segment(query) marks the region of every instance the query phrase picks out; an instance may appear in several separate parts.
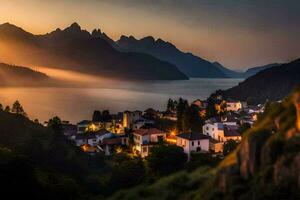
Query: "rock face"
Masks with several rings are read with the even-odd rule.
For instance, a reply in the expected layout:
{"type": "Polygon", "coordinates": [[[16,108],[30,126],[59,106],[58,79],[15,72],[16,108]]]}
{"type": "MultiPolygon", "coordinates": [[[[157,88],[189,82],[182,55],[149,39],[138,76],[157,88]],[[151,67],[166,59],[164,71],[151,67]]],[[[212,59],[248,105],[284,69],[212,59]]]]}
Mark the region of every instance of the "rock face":
{"type": "Polygon", "coordinates": [[[255,127],[247,136],[243,141],[237,154],[237,164],[241,177],[246,180],[251,180],[258,177],[263,178],[268,178],[263,173],[264,172],[268,171],[270,177],[268,179],[269,183],[277,187],[292,187],[291,185],[298,187],[300,190],[300,134],[299,130],[300,118],[300,106],[299,91],[294,93],[294,95],[284,102],[282,104],[279,108],[273,108],[273,115],[270,114],[266,116],[260,127],[255,127]],[[275,121],[279,121],[280,125],[275,126],[275,121]]]}
{"type": "Polygon", "coordinates": [[[298,93],[296,93],[294,97],[294,104],[296,108],[297,113],[297,117],[296,126],[298,132],[300,132],[300,94],[298,93]]]}

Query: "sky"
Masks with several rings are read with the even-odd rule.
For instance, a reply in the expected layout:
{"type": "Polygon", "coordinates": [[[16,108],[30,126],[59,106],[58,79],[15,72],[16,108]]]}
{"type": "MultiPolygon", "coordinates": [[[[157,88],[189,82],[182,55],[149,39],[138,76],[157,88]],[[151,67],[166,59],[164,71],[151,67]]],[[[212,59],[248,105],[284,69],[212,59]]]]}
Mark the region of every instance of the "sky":
{"type": "Polygon", "coordinates": [[[300,57],[300,0],[294,0],[83,0],[0,0],[0,23],[9,22],[35,34],[43,34],[59,28],[64,28],[74,22],[79,23],[83,29],[90,31],[95,28],[99,28],[116,41],[122,35],[131,35],[140,38],[150,35],[172,43],[185,52],[189,52],[211,61],[217,61],[228,67],[241,70],[251,67],[277,62],[287,62],[300,57]]]}

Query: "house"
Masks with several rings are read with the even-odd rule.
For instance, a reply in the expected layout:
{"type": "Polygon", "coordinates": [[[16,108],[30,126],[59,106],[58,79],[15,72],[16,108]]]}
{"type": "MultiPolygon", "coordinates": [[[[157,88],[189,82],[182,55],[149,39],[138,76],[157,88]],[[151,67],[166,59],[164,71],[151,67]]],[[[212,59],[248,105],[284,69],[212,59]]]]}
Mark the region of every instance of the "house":
{"type": "Polygon", "coordinates": [[[241,140],[241,136],[238,130],[240,126],[236,125],[229,125],[221,123],[215,123],[208,121],[206,121],[206,123],[203,127],[203,134],[210,136],[213,139],[222,142],[224,142],[231,139],[237,140],[241,140]]]}
{"type": "Polygon", "coordinates": [[[132,128],[134,130],[140,129],[144,126],[153,126],[154,122],[155,121],[149,120],[143,118],[139,120],[137,120],[137,121],[133,123],[132,128]]]}
{"type": "Polygon", "coordinates": [[[172,121],[176,121],[177,119],[177,115],[175,111],[168,110],[163,113],[163,117],[161,118],[167,119],[172,121]]]}
{"type": "Polygon", "coordinates": [[[217,153],[218,154],[223,152],[223,148],[224,142],[219,141],[212,138],[210,138],[209,141],[209,151],[213,153],[217,153]]]}
{"type": "Polygon", "coordinates": [[[144,113],[143,118],[150,120],[153,120],[157,118],[161,118],[162,116],[161,112],[157,111],[152,108],[149,108],[145,110],[144,113]]]}
{"type": "Polygon", "coordinates": [[[126,128],[130,128],[128,129],[132,128],[133,124],[134,123],[142,118],[142,116],[143,112],[141,111],[135,110],[137,111],[130,112],[132,111],[125,111],[123,114],[123,127],[126,128]]]}
{"type": "Polygon", "coordinates": [[[145,157],[149,155],[149,152],[152,146],[161,141],[164,141],[166,138],[166,133],[162,131],[155,128],[151,128],[147,129],[139,129],[134,131],[133,134],[134,144],[135,144],[134,148],[138,154],[139,154],[143,157],[145,157]]]}
{"type": "Polygon", "coordinates": [[[226,109],[227,111],[231,111],[236,112],[242,109],[242,103],[239,101],[227,101],[226,104],[226,109]]]}
{"type": "Polygon", "coordinates": [[[108,138],[104,138],[100,144],[99,144],[102,150],[103,152],[104,150],[105,155],[108,156],[112,154],[117,146],[128,146],[129,144],[129,140],[128,135],[118,135],[114,134],[112,137],[108,138]]]}
{"type": "Polygon", "coordinates": [[[85,133],[81,134],[77,134],[75,138],[75,142],[76,146],[81,146],[85,144],[89,144],[91,146],[95,146],[99,144],[100,141],[101,143],[103,139],[107,138],[112,137],[113,133],[110,132],[105,129],[101,129],[95,132],[85,133]]]}
{"type": "Polygon", "coordinates": [[[86,131],[88,127],[88,126],[93,122],[89,120],[84,120],[78,123],[77,124],[77,134],[82,134],[86,131]]]}
{"type": "Polygon", "coordinates": [[[240,121],[240,116],[238,114],[234,113],[227,113],[227,114],[221,117],[221,122],[225,125],[238,125],[238,124],[240,121]]]}
{"type": "Polygon", "coordinates": [[[216,140],[224,142],[224,125],[222,123],[218,122],[206,121],[205,125],[203,127],[203,134],[206,135],[207,135],[216,140]]]}
{"type": "Polygon", "coordinates": [[[65,136],[69,139],[75,139],[75,137],[77,133],[77,126],[72,124],[62,124],[62,127],[64,136],[65,136]]]}
{"type": "Polygon", "coordinates": [[[210,137],[206,135],[199,133],[182,133],[178,135],[177,134],[176,145],[181,147],[183,148],[185,153],[190,157],[190,154],[193,152],[208,152],[209,150],[209,141],[210,137]]]}
{"type": "Polygon", "coordinates": [[[199,107],[200,108],[205,109],[207,107],[208,103],[205,101],[203,101],[199,99],[198,99],[194,101],[193,100],[192,105],[195,105],[199,107]]]}
{"type": "Polygon", "coordinates": [[[233,126],[225,126],[224,129],[224,136],[225,140],[224,141],[230,140],[234,140],[239,141],[242,139],[241,135],[237,128],[233,126]]]}

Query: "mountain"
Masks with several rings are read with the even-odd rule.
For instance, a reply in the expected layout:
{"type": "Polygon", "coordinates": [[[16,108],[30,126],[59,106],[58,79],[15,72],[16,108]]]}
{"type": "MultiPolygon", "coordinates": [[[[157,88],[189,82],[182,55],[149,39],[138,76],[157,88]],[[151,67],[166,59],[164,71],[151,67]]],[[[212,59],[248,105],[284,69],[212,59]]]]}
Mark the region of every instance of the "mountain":
{"type": "Polygon", "coordinates": [[[234,87],[223,92],[224,95],[230,98],[247,101],[248,100],[255,103],[260,103],[264,102],[268,99],[273,101],[280,100],[291,92],[294,87],[300,84],[300,59],[295,60],[295,61],[285,64],[268,68],[259,72],[253,76],[248,78],[237,86],[234,87]]]}
{"type": "Polygon", "coordinates": [[[273,64],[269,64],[261,66],[249,68],[245,73],[245,77],[249,77],[254,75],[263,70],[267,69],[271,67],[279,66],[281,64],[275,63],[271,63],[273,64]]]}
{"type": "Polygon", "coordinates": [[[35,86],[48,85],[51,83],[51,79],[45,74],[31,69],[26,67],[14,66],[2,63],[0,63],[0,86],[35,86]]]}
{"type": "Polygon", "coordinates": [[[197,170],[191,172],[185,171],[174,174],[168,177],[162,178],[154,183],[137,187],[129,190],[120,191],[110,199],[112,200],[131,199],[146,199],[144,200],[157,199],[164,200],[171,199],[178,200],[182,199],[199,200],[214,200],[223,199],[227,200],[236,199],[244,200],[285,199],[299,199],[300,191],[300,96],[300,87],[291,96],[287,98],[281,103],[272,103],[270,106],[252,128],[244,133],[242,141],[236,150],[229,155],[215,168],[209,168],[203,165],[199,166],[197,170]]]}
{"type": "Polygon", "coordinates": [[[228,69],[218,62],[214,62],[213,64],[221,70],[228,76],[232,78],[247,78],[254,75],[263,70],[272,67],[277,66],[281,65],[277,63],[274,63],[266,65],[254,67],[252,67],[248,69],[244,72],[237,72],[233,70],[228,69]]]}
{"type": "Polygon", "coordinates": [[[213,65],[217,67],[225,74],[231,78],[244,78],[244,76],[245,74],[241,72],[237,72],[233,70],[231,70],[225,67],[221,64],[218,62],[214,62],[213,65]]]}
{"type": "Polygon", "coordinates": [[[146,54],[140,53],[133,53],[121,52],[112,47],[113,43],[106,35],[99,30],[95,30],[91,33],[82,29],[76,22],[63,30],[59,29],[44,35],[34,35],[25,31],[22,29],[8,23],[0,25],[0,53],[3,61],[16,63],[24,65],[34,65],[50,67],[71,70],[96,75],[114,78],[146,80],[169,80],[188,79],[188,77],[180,71],[173,65],[146,54]]]}
{"type": "Polygon", "coordinates": [[[178,67],[178,69],[190,77],[209,78],[230,78],[224,72],[214,65],[208,61],[194,55],[190,53],[185,53],[176,48],[173,44],[164,41],[160,39],[155,40],[154,38],[150,36],[143,38],[139,40],[136,39],[132,36],[128,37],[124,36],[120,36],[122,37],[116,42],[120,49],[126,52],[136,52],[145,53],[153,56],[159,59],[173,64],[178,67]]]}

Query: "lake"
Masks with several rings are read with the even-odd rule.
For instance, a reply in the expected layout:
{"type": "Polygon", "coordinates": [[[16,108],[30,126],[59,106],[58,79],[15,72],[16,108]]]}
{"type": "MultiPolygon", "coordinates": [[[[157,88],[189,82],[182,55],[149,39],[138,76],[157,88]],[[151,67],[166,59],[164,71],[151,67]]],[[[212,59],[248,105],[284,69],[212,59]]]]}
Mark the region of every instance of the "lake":
{"type": "Polygon", "coordinates": [[[167,100],[170,98],[176,99],[182,97],[191,101],[198,99],[206,99],[210,94],[219,89],[226,89],[238,84],[243,79],[189,79],[191,80],[173,81],[153,81],[135,82],[115,81],[117,82],[102,83],[96,87],[64,87],[30,88],[16,87],[0,88],[0,102],[4,105],[11,105],[15,100],[19,100],[31,119],[37,118],[42,122],[56,115],[64,120],[68,120],[75,123],[84,119],[90,119],[94,110],[101,110],[108,109],[113,113],[120,112],[126,110],[144,110],[151,107],[155,109],[163,110],[166,109],[167,100]]]}

